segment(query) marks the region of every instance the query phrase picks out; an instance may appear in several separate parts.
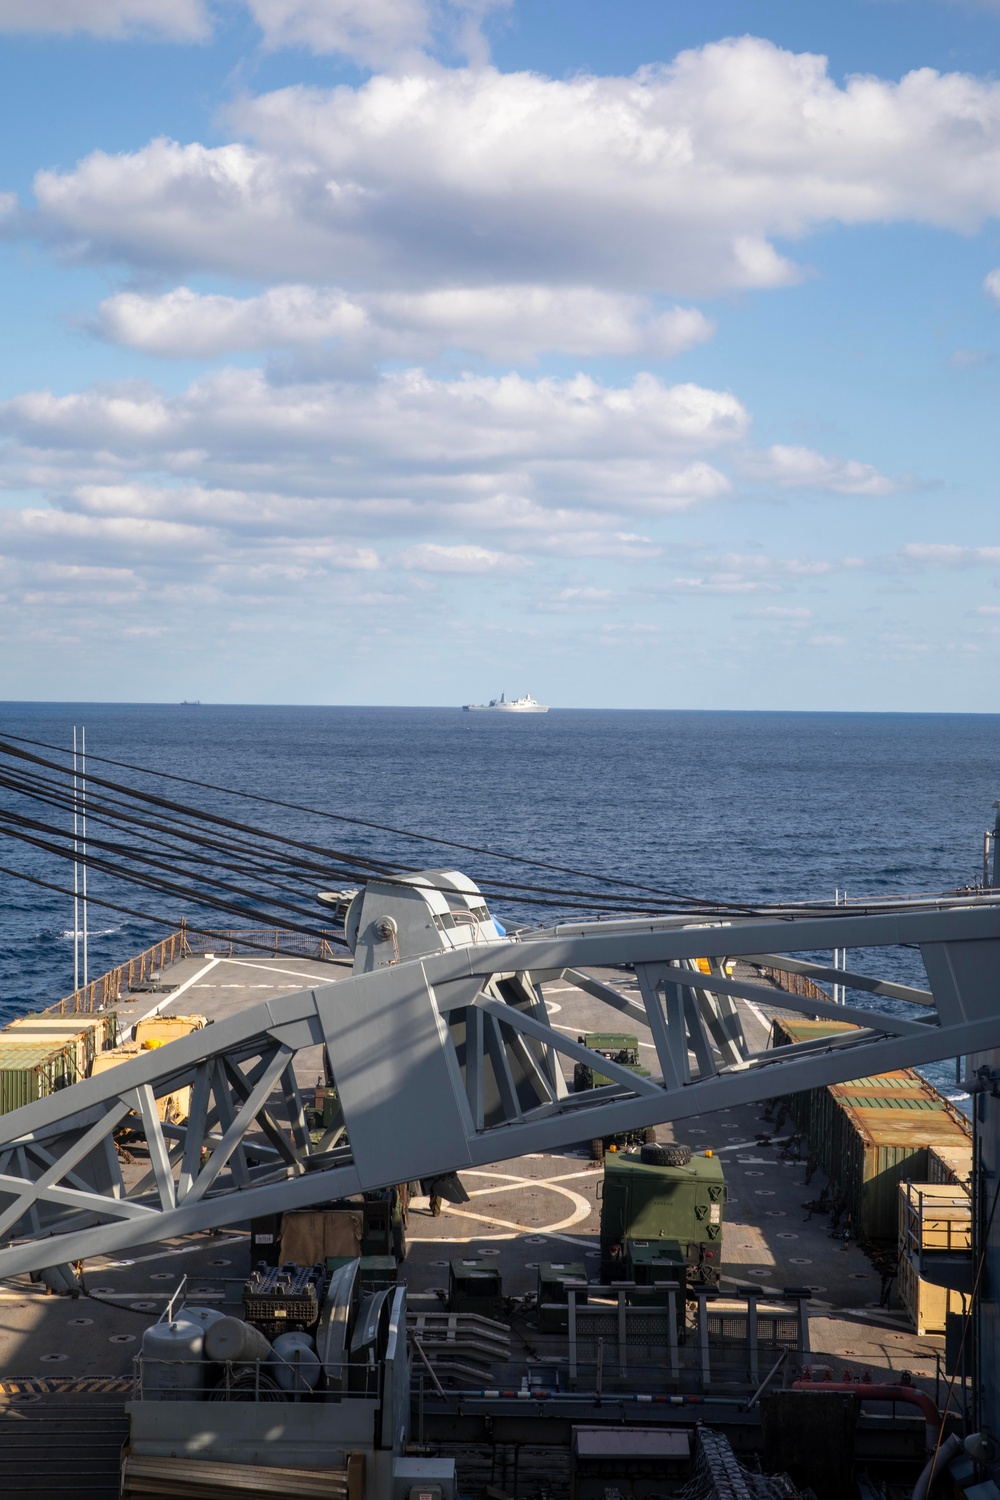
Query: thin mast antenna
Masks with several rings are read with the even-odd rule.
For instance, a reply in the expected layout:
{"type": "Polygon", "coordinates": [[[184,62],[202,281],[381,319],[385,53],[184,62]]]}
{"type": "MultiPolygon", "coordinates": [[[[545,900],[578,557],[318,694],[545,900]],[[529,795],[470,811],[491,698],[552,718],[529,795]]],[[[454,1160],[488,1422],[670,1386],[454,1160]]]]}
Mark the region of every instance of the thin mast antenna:
{"type": "Polygon", "coordinates": [[[89,980],[88,957],[88,934],[86,840],[86,732],[85,727],[81,727],[81,833],[83,845],[82,892],[82,937],[83,983],[85,988],[89,980]]]}
{"type": "Polygon", "coordinates": [[[73,731],[73,843],[74,855],[73,878],[73,931],[74,953],[74,994],[80,986],[79,939],[80,935],[79,912],[78,818],[77,793],[77,730],[75,725],[73,731]]]}

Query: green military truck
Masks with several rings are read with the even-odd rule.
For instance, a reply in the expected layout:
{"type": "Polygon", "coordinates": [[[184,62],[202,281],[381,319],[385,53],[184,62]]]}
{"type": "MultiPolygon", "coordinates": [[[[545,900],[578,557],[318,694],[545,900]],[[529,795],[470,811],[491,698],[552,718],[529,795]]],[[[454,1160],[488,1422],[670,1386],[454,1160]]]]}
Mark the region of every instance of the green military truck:
{"type": "Polygon", "coordinates": [[[716,1287],[720,1282],[726,1188],[720,1159],[710,1153],[695,1155],[684,1145],[644,1144],[638,1151],[607,1154],[601,1193],[600,1245],[602,1282],[647,1278],[653,1273],[634,1274],[637,1265],[655,1263],[655,1279],[672,1279],[666,1274],[672,1265],[682,1287],[716,1287]]]}
{"type": "MultiPolygon", "coordinates": [[[[623,1033],[587,1033],[578,1037],[578,1042],[596,1054],[594,1066],[578,1062],[574,1069],[574,1092],[582,1092],[610,1084],[613,1080],[601,1073],[597,1059],[601,1057],[618,1064],[642,1077],[650,1077],[649,1070],[640,1064],[638,1039],[635,1035],[623,1033]]],[[[617,1150],[655,1141],[655,1131],[651,1127],[591,1140],[591,1154],[594,1161],[603,1161],[605,1152],[613,1146],[617,1150]]]]}

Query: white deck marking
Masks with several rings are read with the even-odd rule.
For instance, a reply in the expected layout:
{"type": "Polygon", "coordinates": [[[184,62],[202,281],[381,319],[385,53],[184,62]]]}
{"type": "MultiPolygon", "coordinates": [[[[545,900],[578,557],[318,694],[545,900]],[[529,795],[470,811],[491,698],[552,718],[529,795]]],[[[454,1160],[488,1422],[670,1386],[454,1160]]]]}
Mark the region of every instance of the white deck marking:
{"type": "MultiPolygon", "coordinates": [[[[529,1226],[488,1215],[482,1215],[448,1204],[442,1204],[442,1212],[488,1224],[494,1224],[523,1235],[543,1235],[573,1243],[590,1243],[558,1232],[581,1222],[593,1213],[594,1205],[580,1195],[562,1186],[554,1179],[524,1178],[508,1173],[467,1169],[465,1175],[493,1176],[506,1180],[504,1184],[491,1189],[478,1190],[478,1194],[507,1190],[533,1184],[560,1194],[574,1204],[574,1212],[566,1218],[548,1226],[529,1226]]],[[[584,1171],[564,1175],[569,1178],[587,1175],[584,1171]]]]}
{"type": "MultiPolygon", "coordinates": [[[[151,1255],[136,1258],[130,1263],[136,1265],[159,1260],[166,1257],[172,1257],[189,1254],[199,1250],[208,1251],[241,1244],[247,1238],[246,1234],[234,1238],[164,1250],[151,1255]]],[[[85,1263],[89,1266],[98,1265],[101,1270],[119,1266],[121,1262],[119,1258],[97,1257],[85,1263]]]]}
{"type": "Polygon", "coordinates": [[[279,973],[312,983],[329,983],[330,975],[313,976],[296,971],[286,970],[274,964],[236,959],[231,957],[222,957],[217,961],[239,967],[249,967],[256,970],[279,973]]]}
{"type": "Polygon", "coordinates": [[[133,1025],[157,1015],[167,1004],[172,1005],[177,998],[192,986],[221,961],[218,957],[212,956],[207,964],[175,989],[161,1001],[137,1020],[133,1025]]]}

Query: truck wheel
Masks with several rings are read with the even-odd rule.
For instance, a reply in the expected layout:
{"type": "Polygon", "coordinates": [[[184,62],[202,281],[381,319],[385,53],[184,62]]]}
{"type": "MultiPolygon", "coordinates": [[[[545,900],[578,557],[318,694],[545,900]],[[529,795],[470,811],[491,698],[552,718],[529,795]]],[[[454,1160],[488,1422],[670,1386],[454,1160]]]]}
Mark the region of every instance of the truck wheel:
{"type": "Polygon", "coordinates": [[[690,1161],[692,1152],[688,1146],[679,1144],[655,1144],[646,1144],[641,1147],[640,1159],[643,1163],[652,1165],[676,1167],[686,1166],[690,1161]]]}
{"type": "Polygon", "coordinates": [[[591,1141],[591,1161],[603,1163],[605,1155],[603,1138],[596,1138],[591,1141]]]}
{"type": "Polygon", "coordinates": [[[645,1144],[656,1144],[656,1136],[655,1127],[647,1127],[643,1133],[643,1140],[645,1144]]]}

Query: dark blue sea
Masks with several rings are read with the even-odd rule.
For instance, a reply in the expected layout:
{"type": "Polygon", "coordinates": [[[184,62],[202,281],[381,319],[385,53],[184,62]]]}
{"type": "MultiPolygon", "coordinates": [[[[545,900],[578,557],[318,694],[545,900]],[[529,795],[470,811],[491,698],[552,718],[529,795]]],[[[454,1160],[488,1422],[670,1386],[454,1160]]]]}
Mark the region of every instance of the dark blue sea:
{"type": "MultiPolygon", "coordinates": [[[[0,732],[69,747],[73,726],[85,726],[90,753],[405,830],[417,837],[385,833],[138,776],[90,761],[94,772],[311,843],[412,867],[458,867],[474,877],[569,885],[569,879],[505,864],[485,853],[451,851],[420,840],[430,835],[711,899],[752,903],[791,899],[832,900],[835,889],[873,897],[950,889],[976,880],[982,869],[982,836],[1000,792],[1000,716],[555,710],[544,716],[469,716],[456,709],[342,708],[0,703],[0,732]]],[[[72,908],[69,898],[0,873],[0,1021],[49,1004],[72,990],[72,908]]],[[[90,906],[90,971],[92,977],[158,939],[165,928],[90,906]]],[[[176,898],[129,889],[106,874],[93,874],[90,893],[177,922],[242,925],[176,898]]],[[[0,864],[68,888],[73,869],[52,854],[19,843],[0,830],[0,864]]],[[[491,903],[506,924],[555,920],[560,910],[509,898],[491,903]]],[[[55,823],[66,818],[0,786],[0,806],[55,823]]],[[[311,907],[315,884],[305,881],[301,905],[311,907]]]]}

